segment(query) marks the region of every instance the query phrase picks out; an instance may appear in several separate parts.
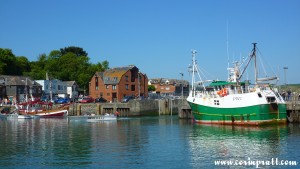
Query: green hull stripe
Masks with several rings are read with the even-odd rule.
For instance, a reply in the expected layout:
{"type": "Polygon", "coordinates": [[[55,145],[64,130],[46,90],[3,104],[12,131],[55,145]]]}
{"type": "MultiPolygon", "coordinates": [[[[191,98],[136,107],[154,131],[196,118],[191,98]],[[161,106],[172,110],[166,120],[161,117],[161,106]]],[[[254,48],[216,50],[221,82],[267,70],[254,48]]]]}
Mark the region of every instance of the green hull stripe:
{"type": "Polygon", "coordinates": [[[284,104],[267,104],[251,106],[247,107],[235,108],[221,108],[211,107],[189,103],[192,109],[193,114],[195,120],[210,121],[258,121],[279,120],[285,120],[286,118],[286,105],[284,104]]]}

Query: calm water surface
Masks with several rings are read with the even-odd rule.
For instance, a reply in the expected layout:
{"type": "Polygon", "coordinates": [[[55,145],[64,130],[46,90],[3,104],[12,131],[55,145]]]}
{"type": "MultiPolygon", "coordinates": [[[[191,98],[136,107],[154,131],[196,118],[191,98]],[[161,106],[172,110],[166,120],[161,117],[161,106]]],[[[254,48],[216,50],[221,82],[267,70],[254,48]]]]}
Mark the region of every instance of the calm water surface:
{"type": "MultiPolygon", "coordinates": [[[[215,126],[194,124],[190,121],[186,120],[180,120],[175,116],[162,116],[160,117],[150,117],[132,118],[120,120],[113,122],[96,122],[70,121],[66,118],[56,119],[12,120],[0,119],[0,168],[134,168],[205,168],[223,168],[214,166],[214,160],[247,160],[249,157],[252,160],[268,160],[275,158],[286,160],[295,160],[300,162],[300,125],[298,124],[258,128],[252,127],[215,126]]],[[[224,168],[237,168],[228,166],[224,168]]],[[[252,165],[247,168],[254,168],[252,165]]],[[[269,166],[270,169],[276,166],[269,166]]]]}

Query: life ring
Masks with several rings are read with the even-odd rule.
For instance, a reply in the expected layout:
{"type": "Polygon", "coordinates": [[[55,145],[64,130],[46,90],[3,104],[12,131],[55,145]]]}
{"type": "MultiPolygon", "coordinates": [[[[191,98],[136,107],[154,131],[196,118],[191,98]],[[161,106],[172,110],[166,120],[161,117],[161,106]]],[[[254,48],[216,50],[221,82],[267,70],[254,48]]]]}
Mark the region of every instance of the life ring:
{"type": "Polygon", "coordinates": [[[228,93],[227,94],[227,90],[228,89],[224,88],[222,90],[222,96],[226,96],[228,93]]]}
{"type": "Polygon", "coordinates": [[[224,88],[220,90],[216,93],[220,96],[223,97],[227,95],[228,95],[227,90],[228,89],[224,88]]]}

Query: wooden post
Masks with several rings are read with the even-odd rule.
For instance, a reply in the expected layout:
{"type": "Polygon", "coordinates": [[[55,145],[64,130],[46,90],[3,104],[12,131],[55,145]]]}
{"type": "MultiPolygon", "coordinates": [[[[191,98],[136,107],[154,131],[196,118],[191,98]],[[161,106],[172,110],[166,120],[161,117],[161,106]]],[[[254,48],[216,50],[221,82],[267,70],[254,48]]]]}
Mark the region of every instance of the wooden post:
{"type": "Polygon", "coordinates": [[[97,104],[97,108],[95,109],[97,109],[96,114],[99,115],[101,114],[101,105],[99,104],[97,104]]]}
{"type": "Polygon", "coordinates": [[[77,116],[80,116],[81,114],[81,104],[78,104],[77,107],[77,116]]]}

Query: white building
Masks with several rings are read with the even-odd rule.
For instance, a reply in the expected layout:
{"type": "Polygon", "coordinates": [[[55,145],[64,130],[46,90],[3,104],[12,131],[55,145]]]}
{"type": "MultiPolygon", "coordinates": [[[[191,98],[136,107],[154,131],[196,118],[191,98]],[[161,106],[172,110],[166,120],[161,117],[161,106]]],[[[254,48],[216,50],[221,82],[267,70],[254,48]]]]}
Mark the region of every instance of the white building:
{"type": "Polygon", "coordinates": [[[78,86],[76,82],[74,81],[62,81],[55,79],[51,79],[53,80],[36,80],[41,86],[42,84],[42,88],[44,95],[50,96],[52,93],[52,99],[54,96],[74,98],[78,96],[78,86]]]}

